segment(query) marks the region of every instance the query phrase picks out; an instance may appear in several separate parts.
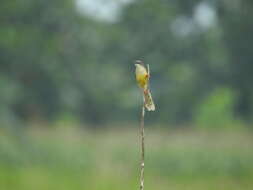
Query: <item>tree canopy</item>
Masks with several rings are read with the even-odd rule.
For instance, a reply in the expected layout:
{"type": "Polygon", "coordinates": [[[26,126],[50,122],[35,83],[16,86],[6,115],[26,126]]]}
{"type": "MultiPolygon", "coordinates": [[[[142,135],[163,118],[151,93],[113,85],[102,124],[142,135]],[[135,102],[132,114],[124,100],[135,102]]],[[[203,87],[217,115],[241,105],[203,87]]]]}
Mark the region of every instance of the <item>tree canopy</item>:
{"type": "Polygon", "coordinates": [[[251,20],[253,15],[252,9],[252,2],[248,0],[227,1],[195,0],[159,0],[155,1],[151,0],[130,1],[120,7],[117,19],[110,21],[100,20],[94,17],[83,14],[78,11],[76,2],[71,0],[43,0],[31,1],[3,0],[0,7],[0,113],[0,119],[2,123],[29,121],[38,118],[43,120],[52,121],[62,118],[70,118],[95,124],[111,122],[126,122],[135,120],[137,111],[141,100],[134,76],[134,60],[141,59],[151,67],[151,88],[158,110],[149,117],[155,122],[179,124],[195,121],[195,117],[201,116],[200,110],[207,110],[202,106],[206,105],[209,97],[213,100],[214,95],[222,101],[224,89],[229,100],[229,112],[239,119],[251,122],[253,97],[252,85],[253,77],[251,73],[253,68],[252,43],[253,24],[251,20]]]}

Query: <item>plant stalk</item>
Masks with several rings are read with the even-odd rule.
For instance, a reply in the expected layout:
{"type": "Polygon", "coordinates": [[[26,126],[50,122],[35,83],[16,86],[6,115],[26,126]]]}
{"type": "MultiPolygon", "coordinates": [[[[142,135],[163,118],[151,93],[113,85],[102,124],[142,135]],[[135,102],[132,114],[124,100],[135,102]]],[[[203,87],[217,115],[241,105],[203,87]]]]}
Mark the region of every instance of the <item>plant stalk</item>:
{"type": "Polygon", "coordinates": [[[145,109],[145,101],[143,96],[143,103],[141,116],[140,127],[140,133],[141,149],[141,154],[140,171],[140,190],[144,190],[144,166],[145,150],[145,141],[144,137],[145,133],[144,132],[144,125],[145,109]]]}

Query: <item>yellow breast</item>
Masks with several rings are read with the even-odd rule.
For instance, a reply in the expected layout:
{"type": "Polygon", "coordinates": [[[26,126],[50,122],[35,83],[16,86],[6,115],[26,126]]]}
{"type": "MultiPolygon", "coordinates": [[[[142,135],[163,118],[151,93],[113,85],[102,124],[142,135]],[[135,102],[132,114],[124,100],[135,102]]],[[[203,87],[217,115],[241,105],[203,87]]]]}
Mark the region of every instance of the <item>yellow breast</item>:
{"type": "Polygon", "coordinates": [[[138,85],[142,88],[146,89],[148,84],[148,75],[147,71],[145,67],[139,64],[135,64],[136,68],[136,78],[138,85]]]}

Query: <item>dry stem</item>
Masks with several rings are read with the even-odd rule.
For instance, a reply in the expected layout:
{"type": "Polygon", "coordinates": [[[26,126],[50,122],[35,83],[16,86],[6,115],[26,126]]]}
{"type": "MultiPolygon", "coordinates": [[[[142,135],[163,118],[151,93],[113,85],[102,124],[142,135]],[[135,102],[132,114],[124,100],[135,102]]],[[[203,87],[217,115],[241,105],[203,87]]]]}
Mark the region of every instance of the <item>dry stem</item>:
{"type": "Polygon", "coordinates": [[[144,190],[144,157],[145,159],[144,155],[145,151],[144,134],[144,124],[145,108],[145,101],[143,96],[143,101],[142,112],[141,117],[140,128],[140,132],[141,148],[141,155],[140,176],[140,190],[144,190]]]}

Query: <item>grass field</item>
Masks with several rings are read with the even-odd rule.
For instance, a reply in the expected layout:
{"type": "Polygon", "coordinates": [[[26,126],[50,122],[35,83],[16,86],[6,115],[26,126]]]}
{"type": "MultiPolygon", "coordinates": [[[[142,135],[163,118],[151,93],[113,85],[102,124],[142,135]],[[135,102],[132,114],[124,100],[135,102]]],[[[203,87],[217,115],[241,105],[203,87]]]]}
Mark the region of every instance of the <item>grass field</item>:
{"type": "MultiPolygon", "coordinates": [[[[57,189],[68,190],[138,190],[139,184],[139,144],[138,129],[129,131],[121,130],[93,131],[61,128],[47,129],[36,128],[24,131],[26,132],[11,134],[0,129],[0,190],[53,190],[57,189]]],[[[145,190],[249,190],[253,189],[253,134],[244,131],[222,132],[178,131],[152,130],[148,127],[146,136],[145,190]]]]}

